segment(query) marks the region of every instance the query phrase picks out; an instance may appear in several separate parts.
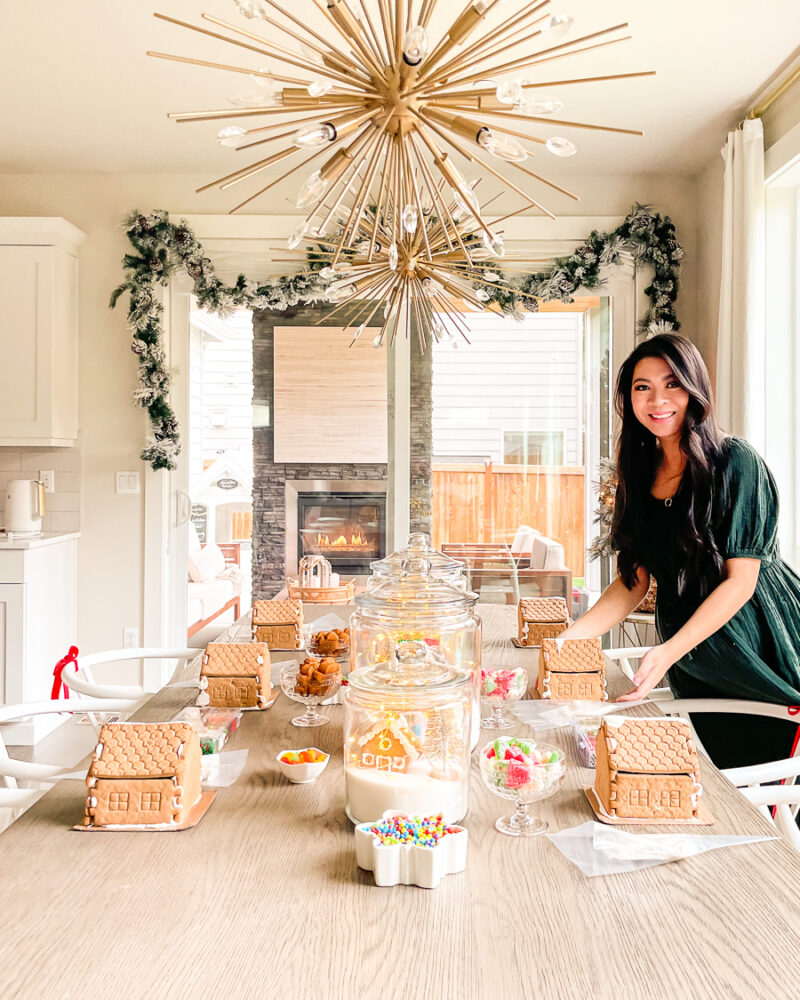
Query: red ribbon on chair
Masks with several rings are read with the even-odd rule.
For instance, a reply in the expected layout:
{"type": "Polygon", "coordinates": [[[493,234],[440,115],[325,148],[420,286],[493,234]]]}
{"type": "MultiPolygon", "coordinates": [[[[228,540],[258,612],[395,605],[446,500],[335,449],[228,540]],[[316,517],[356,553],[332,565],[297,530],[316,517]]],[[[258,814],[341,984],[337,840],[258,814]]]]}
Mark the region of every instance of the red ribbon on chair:
{"type": "Polygon", "coordinates": [[[56,665],[53,672],[54,680],[51,695],[51,700],[58,700],[60,696],[60,691],[63,687],[63,698],[69,699],[69,689],[63,681],[62,675],[65,668],[71,664],[74,664],[76,673],[78,669],[78,658],[79,652],[78,647],[73,645],[69,649],[67,655],[60,660],[56,665]]]}
{"type": "Polygon", "coordinates": [[[800,714],[800,706],[788,706],[787,709],[789,715],[796,715],[800,714]]]}

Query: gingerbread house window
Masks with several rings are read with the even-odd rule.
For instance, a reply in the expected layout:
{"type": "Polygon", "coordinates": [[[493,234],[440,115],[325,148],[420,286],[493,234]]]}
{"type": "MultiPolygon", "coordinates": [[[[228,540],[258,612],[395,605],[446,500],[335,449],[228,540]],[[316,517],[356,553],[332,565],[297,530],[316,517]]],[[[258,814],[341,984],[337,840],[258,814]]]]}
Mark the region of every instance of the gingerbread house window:
{"type": "Polygon", "coordinates": [[[249,696],[249,692],[247,686],[240,686],[236,688],[236,695],[239,700],[243,702],[247,700],[249,696]]]}
{"type": "Polygon", "coordinates": [[[649,803],[649,791],[645,788],[634,788],[630,790],[630,804],[636,806],[647,806],[649,803]]]}
{"type": "Polygon", "coordinates": [[[109,810],[114,811],[127,811],[129,807],[129,792],[111,792],[109,796],[109,810]]]}
{"type": "Polygon", "coordinates": [[[680,791],[676,789],[668,790],[666,789],[661,792],[660,805],[668,807],[679,807],[681,804],[681,798],[680,791]]]}
{"type": "Polygon", "coordinates": [[[142,795],[141,807],[143,811],[158,811],[161,807],[161,793],[149,792],[142,795]]]}

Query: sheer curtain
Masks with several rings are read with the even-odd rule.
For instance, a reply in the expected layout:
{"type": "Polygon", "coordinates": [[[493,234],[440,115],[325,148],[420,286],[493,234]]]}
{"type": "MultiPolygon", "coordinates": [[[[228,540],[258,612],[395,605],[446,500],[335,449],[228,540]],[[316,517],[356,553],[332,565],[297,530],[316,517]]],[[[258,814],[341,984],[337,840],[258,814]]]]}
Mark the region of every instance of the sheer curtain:
{"type": "Polygon", "coordinates": [[[766,443],[766,411],[765,316],[766,302],[764,144],[761,119],[744,121],[741,128],[729,133],[726,145],[721,151],[725,163],[724,184],[722,269],[717,347],[717,403],[720,422],[725,431],[746,438],[763,455],[766,443]]]}

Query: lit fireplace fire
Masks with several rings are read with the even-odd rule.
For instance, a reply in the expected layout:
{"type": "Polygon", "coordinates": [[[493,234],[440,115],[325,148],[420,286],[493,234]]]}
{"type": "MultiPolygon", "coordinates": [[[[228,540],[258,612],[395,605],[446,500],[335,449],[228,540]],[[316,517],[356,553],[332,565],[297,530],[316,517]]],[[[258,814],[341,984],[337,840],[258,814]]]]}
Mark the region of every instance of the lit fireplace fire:
{"type": "Polygon", "coordinates": [[[351,533],[349,540],[343,533],[331,541],[329,534],[323,534],[318,532],[316,542],[317,546],[328,548],[353,550],[366,549],[370,547],[370,543],[362,535],[359,531],[351,533]]]}

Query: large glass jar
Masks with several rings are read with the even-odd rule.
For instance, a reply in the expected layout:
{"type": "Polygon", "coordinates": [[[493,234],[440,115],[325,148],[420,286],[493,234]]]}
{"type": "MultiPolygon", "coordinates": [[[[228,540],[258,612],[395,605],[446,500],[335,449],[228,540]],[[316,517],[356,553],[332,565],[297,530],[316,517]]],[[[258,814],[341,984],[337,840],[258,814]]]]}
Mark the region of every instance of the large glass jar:
{"type": "Polygon", "coordinates": [[[385,811],[394,810],[417,815],[442,813],[446,823],[458,823],[467,813],[470,765],[470,731],[473,708],[472,675],[452,665],[441,650],[436,650],[423,641],[409,640],[396,643],[388,657],[350,672],[348,687],[341,689],[345,707],[344,730],[344,755],[347,816],[355,823],[377,821],[385,811]]]}
{"type": "Polygon", "coordinates": [[[403,572],[403,564],[410,559],[425,559],[430,565],[430,575],[436,579],[464,591],[468,589],[467,579],[464,575],[465,563],[452,558],[433,548],[431,536],[421,532],[411,534],[404,549],[400,549],[381,560],[374,561],[370,565],[373,576],[368,579],[367,584],[369,590],[388,577],[394,577],[403,572]]]}
{"type": "Polygon", "coordinates": [[[442,653],[447,663],[458,669],[471,672],[474,702],[470,748],[476,748],[480,735],[481,621],[473,611],[478,595],[451,585],[433,576],[430,561],[422,558],[408,558],[399,562],[392,574],[376,579],[366,592],[355,598],[356,610],[350,619],[351,671],[387,661],[392,655],[399,641],[420,640],[442,653]]]}

